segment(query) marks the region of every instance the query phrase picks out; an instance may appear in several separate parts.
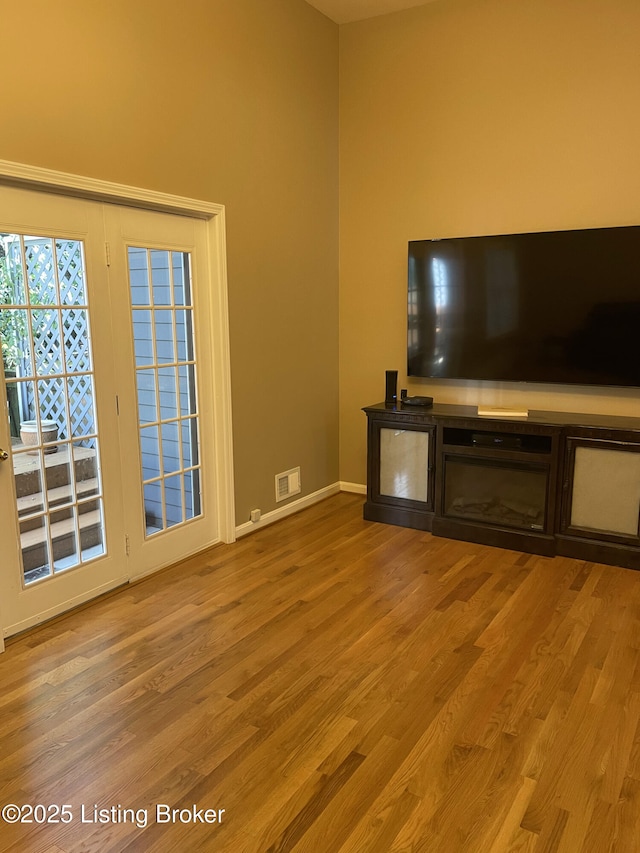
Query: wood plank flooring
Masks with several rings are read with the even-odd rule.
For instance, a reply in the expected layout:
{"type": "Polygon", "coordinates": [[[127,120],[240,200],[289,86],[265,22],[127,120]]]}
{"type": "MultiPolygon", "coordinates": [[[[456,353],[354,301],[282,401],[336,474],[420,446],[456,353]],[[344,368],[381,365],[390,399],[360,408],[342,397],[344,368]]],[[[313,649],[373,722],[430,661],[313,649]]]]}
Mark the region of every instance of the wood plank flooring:
{"type": "Polygon", "coordinates": [[[102,853],[196,851],[247,853],[508,853],[633,853],[640,850],[640,573],[562,558],[551,559],[438,538],[421,532],[362,521],[362,497],[341,494],[228,546],[221,546],[10,642],[0,660],[0,805],[69,806],[62,812],[35,810],[31,819],[58,818],[59,823],[0,824],[0,853],[102,853]],[[181,810],[170,820],[163,808],[181,810]]]}

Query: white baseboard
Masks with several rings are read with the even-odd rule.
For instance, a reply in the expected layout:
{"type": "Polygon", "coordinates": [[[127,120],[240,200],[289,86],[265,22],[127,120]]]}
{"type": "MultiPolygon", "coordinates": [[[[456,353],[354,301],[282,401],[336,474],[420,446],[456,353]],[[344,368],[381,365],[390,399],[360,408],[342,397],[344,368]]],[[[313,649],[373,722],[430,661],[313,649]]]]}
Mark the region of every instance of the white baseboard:
{"type": "Polygon", "coordinates": [[[129,581],[128,577],[124,576],[57,605],[37,615],[4,627],[4,637],[13,636],[35,627],[51,619],[61,615],[95,599],[102,595],[115,589],[126,585],[129,581]]]}
{"type": "Polygon", "coordinates": [[[341,483],[338,482],[333,484],[285,505],[265,514],[256,522],[249,521],[236,527],[236,537],[239,538],[258,529],[286,517],[310,506],[326,498],[339,493],[341,490],[341,483]]]}
{"type": "Polygon", "coordinates": [[[340,487],[340,491],[342,491],[350,493],[366,495],[367,491],[367,486],[364,484],[352,483],[348,482],[340,481],[339,485],[340,487]]]}

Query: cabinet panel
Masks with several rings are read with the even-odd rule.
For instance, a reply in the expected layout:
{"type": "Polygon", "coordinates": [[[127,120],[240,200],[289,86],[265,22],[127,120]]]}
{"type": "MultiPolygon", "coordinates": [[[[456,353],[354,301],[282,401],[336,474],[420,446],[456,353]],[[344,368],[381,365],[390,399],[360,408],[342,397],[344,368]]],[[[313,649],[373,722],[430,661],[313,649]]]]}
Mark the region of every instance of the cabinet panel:
{"type": "Polygon", "coordinates": [[[430,435],[427,431],[408,430],[384,427],[380,429],[380,462],[379,495],[428,503],[429,498],[429,479],[430,435]]]}
{"type": "Polygon", "coordinates": [[[638,538],[640,507],[640,446],[630,449],[576,445],[573,456],[573,474],[569,527],[595,531],[599,533],[638,538]]]}

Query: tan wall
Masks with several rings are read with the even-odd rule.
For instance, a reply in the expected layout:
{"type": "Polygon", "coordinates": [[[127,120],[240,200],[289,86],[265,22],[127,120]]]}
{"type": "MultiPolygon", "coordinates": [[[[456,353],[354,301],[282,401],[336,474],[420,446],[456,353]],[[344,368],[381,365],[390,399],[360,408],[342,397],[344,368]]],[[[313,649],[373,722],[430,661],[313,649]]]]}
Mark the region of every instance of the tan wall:
{"type": "Polygon", "coordinates": [[[414,393],[432,394],[438,401],[526,406],[530,408],[640,415],[640,391],[485,383],[406,381],[406,272],[408,239],[634,224],[640,223],[640,58],[637,35],[640,31],[640,3],[631,0],[440,0],[419,8],[343,26],[340,30],[341,212],[340,239],[340,364],[341,480],[364,483],[366,423],[360,407],[384,399],[384,369],[399,369],[400,384],[414,393]]]}
{"type": "Polygon", "coordinates": [[[314,491],[338,479],[338,230],[338,27],[299,0],[66,0],[24,0],[3,16],[1,63],[4,96],[0,119],[0,158],[226,204],[237,522],[248,521],[250,508],[272,509],[275,505],[274,475],[300,464],[304,494],[314,491]]]}

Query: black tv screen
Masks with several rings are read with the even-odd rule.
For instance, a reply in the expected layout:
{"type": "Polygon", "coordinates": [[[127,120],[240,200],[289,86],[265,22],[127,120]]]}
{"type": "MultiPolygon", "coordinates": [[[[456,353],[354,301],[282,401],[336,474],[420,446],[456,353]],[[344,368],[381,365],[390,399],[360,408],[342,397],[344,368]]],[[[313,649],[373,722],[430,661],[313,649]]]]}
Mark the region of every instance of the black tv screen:
{"type": "Polygon", "coordinates": [[[640,386],[640,226],[413,241],[409,242],[408,277],[408,376],[435,378],[595,385],[640,386]]]}

